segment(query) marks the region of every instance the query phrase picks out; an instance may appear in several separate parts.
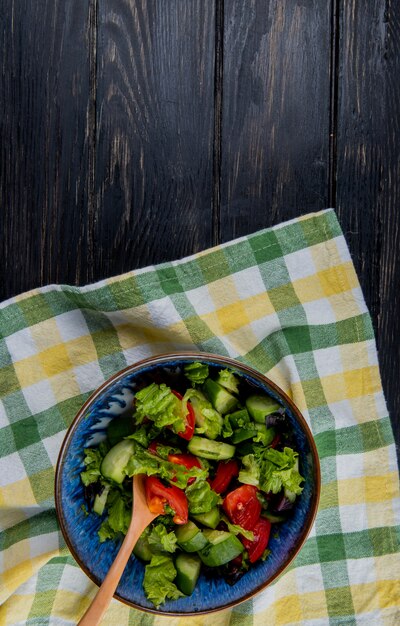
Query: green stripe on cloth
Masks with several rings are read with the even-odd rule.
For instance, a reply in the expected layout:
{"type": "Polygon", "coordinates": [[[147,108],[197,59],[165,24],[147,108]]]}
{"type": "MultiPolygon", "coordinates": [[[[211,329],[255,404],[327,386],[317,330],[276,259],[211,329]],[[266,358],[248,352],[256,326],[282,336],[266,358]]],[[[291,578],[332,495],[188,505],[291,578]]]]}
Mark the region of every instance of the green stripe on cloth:
{"type": "MultiPolygon", "coordinates": [[[[54,468],[65,430],[88,395],[118,369],[154,354],[192,349],[214,352],[235,358],[267,374],[291,396],[312,428],[321,461],[322,482],[321,505],[310,536],[292,565],[267,589],[238,607],[206,616],[189,618],[193,626],[290,626],[355,625],[394,626],[400,623],[397,582],[400,578],[399,497],[398,474],[393,436],[381,387],[373,328],[336,214],[331,209],[258,232],[188,258],[132,272],[85,287],[49,286],[18,296],[0,305],[0,592],[0,626],[15,624],[77,623],[93,596],[94,586],[74,562],[57,531],[53,497],[54,468]]],[[[160,626],[160,618],[133,610],[114,600],[103,624],[160,626]]],[[[186,626],[188,618],[172,618],[172,626],[186,626]]]]}

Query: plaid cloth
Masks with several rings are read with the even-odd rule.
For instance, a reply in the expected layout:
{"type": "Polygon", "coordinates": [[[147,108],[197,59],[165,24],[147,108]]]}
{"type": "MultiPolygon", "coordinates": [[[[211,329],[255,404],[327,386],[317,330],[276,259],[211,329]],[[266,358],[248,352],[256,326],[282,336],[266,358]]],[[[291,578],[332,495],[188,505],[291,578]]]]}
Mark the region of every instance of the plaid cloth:
{"type": "Polygon", "coordinates": [[[289,570],[265,591],[234,609],[187,619],[157,617],[134,610],[114,600],[102,623],[120,625],[198,625],[342,625],[394,626],[400,624],[399,490],[394,441],[381,386],[372,325],[343,235],[333,211],[329,210],[286,223],[178,261],[136,271],[86,287],[48,286],[8,300],[0,306],[0,463],[1,549],[0,624],[75,624],[97,591],[70,556],[58,529],[53,500],[54,468],[64,433],[87,396],[110,375],[141,358],[163,352],[196,348],[234,357],[267,374],[290,395],[306,417],[315,437],[322,465],[322,491],[319,511],[310,537],[289,570]]]}

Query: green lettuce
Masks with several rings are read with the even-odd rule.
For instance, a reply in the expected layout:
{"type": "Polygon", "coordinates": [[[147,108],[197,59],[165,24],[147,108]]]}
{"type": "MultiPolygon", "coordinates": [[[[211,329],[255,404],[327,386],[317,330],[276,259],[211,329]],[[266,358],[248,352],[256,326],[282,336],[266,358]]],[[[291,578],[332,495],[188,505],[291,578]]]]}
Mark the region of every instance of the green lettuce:
{"type": "Polygon", "coordinates": [[[181,454],[182,451],[178,448],[172,446],[159,443],[157,443],[157,456],[163,458],[161,459],[167,460],[169,454],[181,454]]]}
{"type": "Polygon", "coordinates": [[[207,478],[207,470],[196,467],[189,469],[182,465],[171,463],[146,450],[141,446],[135,442],[135,446],[134,451],[128,462],[126,472],[129,477],[138,474],[155,475],[182,489],[186,488],[190,478],[207,478]]]}
{"type": "Polygon", "coordinates": [[[196,434],[205,434],[210,439],[216,439],[221,433],[223,422],[222,416],[214,409],[212,405],[203,393],[196,389],[188,389],[183,398],[184,401],[190,401],[194,410],[196,423],[196,434]]]}
{"type": "Polygon", "coordinates": [[[85,471],[81,472],[80,476],[84,485],[87,486],[98,481],[102,476],[100,471],[100,467],[104,456],[102,453],[100,448],[87,448],[84,450],[85,454],[84,463],[86,467],[85,471]]]}
{"type": "Polygon", "coordinates": [[[217,379],[216,379],[219,384],[229,391],[235,394],[239,394],[238,384],[239,386],[239,378],[231,371],[227,369],[219,371],[217,379]]]}
{"type": "Polygon", "coordinates": [[[131,520],[131,511],[128,507],[125,502],[122,498],[117,497],[114,502],[109,508],[108,522],[110,526],[110,528],[116,532],[121,532],[122,534],[126,534],[131,520]]]}
{"type": "Polygon", "coordinates": [[[250,485],[257,486],[259,485],[260,473],[260,466],[254,454],[249,454],[242,457],[242,465],[238,477],[239,482],[250,485]]]}
{"type": "Polygon", "coordinates": [[[229,419],[229,415],[226,415],[224,418],[222,430],[222,435],[224,438],[231,437],[233,434],[233,430],[229,419]]]}
{"type": "Polygon", "coordinates": [[[141,445],[146,448],[149,444],[149,436],[147,430],[145,426],[142,426],[132,434],[125,438],[128,439],[132,439],[137,442],[141,445]]]}
{"type": "Polygon", "coordinates": [[[229,519],[224,515],[223,514],[222,519],[224,521],[228,528],[229,532],[230,532],[235,535],[241,535],[252,542],[254,539],[254,533],[251,531],[245,529],[238,525],[230,523],[229,519]]]}
{"type": "Polygon", "coordinates": [[[174,395],[169,387],[163,383],[159,385],[153,383],[135,394],[136,418],[137,423],[141,424],[146,417],[152,421],[157,428],[171,427],[175,433],[181,432],[185,430],[185,422],[182,410],[182,402],[174,395]]]}
{"type": "Polygon", "coordinates": [[[208,377],[209,373],[209,369],[207,365],[199,362],[193,362],[195,363],[186,364],[184,367],[184,373],[187,379],[194,384],[203,384],[208,377]]]}
{"type": "Polygon", "coordinates": [[[277,493],[283,488],[288,490],[294,494],[301,495],[303,488],[301,484],[304,480],[298,470],[298,453],[286,446],[282,452],[269,448],[264,453],[264,462],[262,468],[260,480],[260,487],[263,491],[268,492],[277,493]]]}
{"type": "Polygon", "coordinates": [[[109,539],[114,539],[117,535],[117,533],[112,529],[111,528],[107,520],[104,520],[99,528],[98,533],[100,544],[109,539]]]}
{"type": "Polygon", "coordinates": [[[143,583],[143,587],[147,598],[157,607],[168,599],[177,599],[185,596],[176,586],[172,581],[175,579],[177,573],[171,557],[160,555],[155,555],[149,564],[145,566],[145,571],[143,583]]]}
{"type": "Polygon", "coordinates": [[[131,520],[131,505],[129,499],[121,494],[121,492],[114,490],[109,494],[108,501],[108,516],[102,523],[98,531],[100,542],[103,542],[108,539],[113,539],[117,537],[119,533],[126,534],[131,520]]]}
{"type": "Polygon", "coordinates": [[[152,551],[157,553],[160,552],[168,552],[172,553],[175,552],[177,545],[177,540],[176,536],[174,532],[168,532],[164,524],[158,524],[153,527],[148,537],[148,541],[152,551]]]}
{"type": "Polygon", "coordinates": [[[216,492],[212,490],[208,482],[199,478],[193,483],[187,487],[185,491],[188,501],[189,513],[196,514],[209,512],[212,508],[218,504],[222,503],[222,498],[216,492]]]}
{"type": "Polygon", "coordinates": [[[279,492],[283,488],[297,495],[301,494],[302,490],[301,484],[304,480],[298,470],[298,453],[289,447],[285,447],[283,452],[270,448],[262,451],[257,449],[254,454],[245,455],[242,459],[242,465],[239,473],[238,480],[243,483],[256,486],[266,493],[271,492],[275,494],[279,492]]]}

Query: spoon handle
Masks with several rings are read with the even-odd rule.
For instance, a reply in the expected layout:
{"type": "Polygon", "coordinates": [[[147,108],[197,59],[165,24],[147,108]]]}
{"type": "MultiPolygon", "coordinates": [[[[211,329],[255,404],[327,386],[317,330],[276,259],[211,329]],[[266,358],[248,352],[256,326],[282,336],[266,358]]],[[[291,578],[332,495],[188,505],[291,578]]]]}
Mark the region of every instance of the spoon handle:
{"type": "Polygon", "coordinates": [[[97,626],[106,610],[114,594],[126,565],[134,547],[139,537],[148,523],[143,528],[134,522],[132,518],[128,531],[122,544],[120,550],[90,606],[79,622],[77,626],[97,626]]]}

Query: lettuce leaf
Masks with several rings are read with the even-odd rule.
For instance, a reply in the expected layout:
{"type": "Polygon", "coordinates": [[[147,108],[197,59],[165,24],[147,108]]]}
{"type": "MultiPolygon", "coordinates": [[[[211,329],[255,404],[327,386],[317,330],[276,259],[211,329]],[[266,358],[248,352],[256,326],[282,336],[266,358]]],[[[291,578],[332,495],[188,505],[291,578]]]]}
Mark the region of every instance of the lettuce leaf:
{"type": "Polygon", "coordinates": [[[127,506],[123,498],[117,497],[109,508],[108,523],[111,529],[116,532],[120,532],[126,535],[131,519],[131,511],[127,506]]]}
{"type": "Polygon", "coordinates": [[[300,495],[303,489],[300,484],[304,481],[298,470],[298,453],[286,446],[282,452],[271,448],[262,451],[254,449],[255,453],[246,455],[242,459],[242,465],[239,473],[238,480],[243,483],[256,486],[266,493],[271,492],[275,494],[279,493],[282,489],[286,489],[296,495],[300,495]]]}
{"type": "Polygon", "coordinates": [[[155,475],[166,480],[172,484],[182,489],[186,488],[190,478],[206,479],[208,473],[206,469],[202,469],[195,467],[188,469],[185,466],[169,462],[149,452],[137,443],[135,443],[135,449],[127,465],[126,472],[129,477],[138,474],[155,475]]]}
{"type": "Polygon", "coordinates": [[[145,571],[143,583],[143,587],[147,598],[157,607],[168,599],[177,599],[185,596],[176,586],[172,581],[175,579],[177,573],[171,557],[160,555],[155,555],[149,564],[145,566],[145,571]]]}
{"type": "Polygon", "coordinates": [[[86,467],[85,471],[81,472],[80,476],[84,485],[87,486],[98,481],[102,476],[100,471],[100,467],[104,456],[99,448],[87,448],[84,450],[85,454],[84,463],[86,467]]]}
{"type": "Polygon", "coordinates": [[[169,454],[181,454],[182,450],[178,448],[171,446],[159,443],[157,443],[157,456],[161,457],[162,459],[167,460],[169,454]]]}
{"type": "Polygon", "coordinates": [[[229,391],[235,394],[239,394],[238,384],[239,386],[239,378],[231,370],[225,369],[218,372],[217,382],[229,391]]]}
{"type": "Polygon", "coordinates": [[[242,465],[238,477],[238,481],[242,483],[255,486],[259,486],[260,472],[260,466],[256,459],[255,454],[249,454],[242,457],[242,465]]]}
{"type": "Polygon", "coordinates": [[[218,504],[222,503],[222,498],[216,492],[212,490],[209,484],[206,480],[198,478],[195,482],[188,486],[185,491],[188,501],[189,513],[196,514],[209,512],[212,508],[218,504]]]}
{"type": "Polygon", "coordinates": [[[229,419],[229,415],[225,415],[223,423],[222,431],[222,435],[224,438],[231,437],[233,433],[233,430],[229,419]]]}
{"type": "Polygon", "coordinates": [[[149,444],[149,436],[147,432],[146,426],[142,426],[132,434],[126,437],[126,439],[132,439],[137,442],[141,445],[146,448],[149,444]]]}
{"type": "Polygon", "coordinates": [[[189,363],[184,366],[184,373],[186,377],[191,383],[196,384],[203,384],[208,377],[209,373],[209,369],[207,365],[199,362],[195,362],[193,363],[189,363]]]}
{"type": "Polygon", "coordinates": [[[183,401],[190,401],[194,410],[196,423],[196,434],[205,434],[210,439],[216,439],[221,433],[223,422],[222,416],[214,409],[212,405],[202,392],[196,389],[188,389],[183,397],[183,401]]]}
{"type": "Polygon", "coordinates": [[[264,455],[264,462],[262,468],[260,480],[260,488],[266,492],[278,493],[283,487],[297,495],[301,495],[303,488],[300,484],[305,480],[300,474],[298,470],[298,453],[286,446],[282,452],[270,448],[265,451],[264,455]]]}
{"type": "Polygon", "coordinates": [[[176,551],[177,545],[177,538],[174,532],[168,532],[164,524],[158,524],[153,527],[148,537],[148,541],[153,552],[168,552],[172,553],[176,551]]]}
{"type": "Polygon", "coordinates": [[[108,516],[101,524],[98,531],[100,542],[102,542],[108,539],[113,539],[117,537],[119,533],[126,534],[131,520],[131,497],[124,493],[116,489],[112,489],[109,494],[107,500],[108,516]]]}
{"type": "Polygon", "coordinates": [[[99,539],[101,544],[102,543],[109,539],[114,539],[117,535],[117,534],[110,526],[107,519],[102,522],[102,523],[99,528],[98,533],[99,539]]]}
{"type": "Polygon", "coordinates": [[[154,383],[142,389],[135,394],[136,416],[136,421],[140,425],[145,417],[153,421],[155,426],[159,428],[163,428],[170,426],[175,433],[181,432],[185,430],[184,412],[182,410],[182,402],[174,395],[169,387],[163,383],[159,385],[154,383]]]}
{"type": "Polygon", "coordinates": [[[230,532],[235,535],[241,535],[247,539],[251,541],[254,541],[254,533],[241,527],[240,525],[232,524],[229,520],[224,514],[221,519],[224,521],[228,528],[229,532],[230,532]]]}

